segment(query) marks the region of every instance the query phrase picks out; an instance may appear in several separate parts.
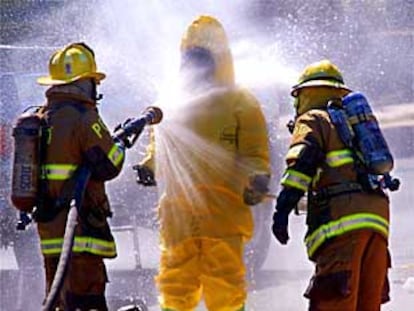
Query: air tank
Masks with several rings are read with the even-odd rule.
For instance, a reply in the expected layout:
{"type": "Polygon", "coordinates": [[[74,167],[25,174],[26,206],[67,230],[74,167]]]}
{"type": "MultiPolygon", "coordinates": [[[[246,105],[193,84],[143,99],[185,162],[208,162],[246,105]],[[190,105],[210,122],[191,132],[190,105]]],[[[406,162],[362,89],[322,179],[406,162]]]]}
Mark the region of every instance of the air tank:
{"type": "Polygon", "coordinates": [[[356,143],[361,153],[369,173],[379,175],[387,174],[393,169],[393,158],[377,121],[367,100],[363,94],[358,92],[353,92],[342,98],[342,103],[348,117],[348,121],[351,125],[356,137],[356,143]]]}
{"type": "Polygon", "coordinates": [[[12,182],[11,199],[14,206],[21,211],[30,212],[36,204],[39,181],[39,155],[41,124],[41,120],[38,114],[34,113],[24,113],[17,119],[16,124],[13,129],[14,147],[14,155],[12,175],[12,182]]]}

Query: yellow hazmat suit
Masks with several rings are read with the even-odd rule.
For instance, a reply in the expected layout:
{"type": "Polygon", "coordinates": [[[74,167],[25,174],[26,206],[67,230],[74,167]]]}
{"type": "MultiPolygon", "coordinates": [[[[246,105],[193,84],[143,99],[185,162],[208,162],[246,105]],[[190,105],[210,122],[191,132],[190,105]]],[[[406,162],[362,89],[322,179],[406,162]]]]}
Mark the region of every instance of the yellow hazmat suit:
{"type": "Polygon", "coordinates": [[[180,105],[174,118],[164,118],[163,126],[156,130],[146,158],[140,165],[155,171],[159,187],[164,186],[159,205],[159,215],[161,235],[161,253],[160,268],[157,281],[161,295],[160,300],[163,310],[185,311],[195,309],[203,293],[208,310],[243,310],[246,297],[245,268],[243,260],[243,247],[253,234],[253,222],[251,210],[243,201],[244,190],[250,187],[255,176],[270,176],[269,150],[266,124],[260,105],[254,97],[246,91],[235,86],[232,59],[224,29],[214,17],[201,16],[190,25],[182,40],[181,49],[182,54],[194,47],[208,50],[215,62],[212,85],[180,105]]]}

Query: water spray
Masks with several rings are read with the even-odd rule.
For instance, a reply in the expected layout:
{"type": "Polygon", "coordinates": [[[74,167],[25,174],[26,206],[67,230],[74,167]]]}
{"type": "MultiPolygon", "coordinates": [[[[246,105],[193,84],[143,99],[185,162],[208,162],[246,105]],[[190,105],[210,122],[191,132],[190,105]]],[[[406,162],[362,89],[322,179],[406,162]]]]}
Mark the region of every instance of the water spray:
{"type": "Polygon", "coordinates": [[[56,50],[60,47],[50,46],[36,46],[38,45],[30,46],[26,46],[12,45],[0,44],[0,49],[15,50],[56,50]]]}

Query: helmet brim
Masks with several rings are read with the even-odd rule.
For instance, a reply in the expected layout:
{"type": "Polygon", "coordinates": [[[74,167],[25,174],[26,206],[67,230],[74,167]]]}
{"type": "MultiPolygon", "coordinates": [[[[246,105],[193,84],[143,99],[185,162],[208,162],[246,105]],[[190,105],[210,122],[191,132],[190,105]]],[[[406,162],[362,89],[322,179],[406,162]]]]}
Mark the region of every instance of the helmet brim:
{"type": "Polygon", "coordinates": [[[69,79],[59,80],[60,79],[55,79],[50,76],[46,76],[40,77],[37,79],[37,83],[41,85],[61,85],[66,84],[82,79],[87,78],[91,78],[95,80],[98,83],[106,77],[107,76],[103,73],[99,72],[94,72],[96,73],[88,73],[76,76],[69,79]]]}
{"type": "Polygon", "coordinates": [[[325,86],[330,87],[347,90],[348,91],[353,91],[344,84],[342,83],[337,81],[325,80],[311,80],[300,84],[295,85],[292,89],[291,94],[293,97],[297,97],[298,93],[298,90],[308,87],[318,87],[325,86]]]}

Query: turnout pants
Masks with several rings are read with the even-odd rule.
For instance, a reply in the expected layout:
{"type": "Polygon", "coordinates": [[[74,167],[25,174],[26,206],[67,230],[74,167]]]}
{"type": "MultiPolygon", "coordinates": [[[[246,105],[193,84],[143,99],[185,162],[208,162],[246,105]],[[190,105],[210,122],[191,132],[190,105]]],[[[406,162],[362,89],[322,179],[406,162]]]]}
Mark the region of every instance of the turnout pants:
{"type": "MultiPolygon", "coordinates": [[[[108,311],[105,296],[105,288],[108,280],[105,266],[102,258],[100,257],[85,253],[80,254],[73,254],[69,264],[68,269],[59,300],[56,306],[59,310],[72,311],[78,310],[83,311],[93,310],[104,311],[108,311]]],[[[58,263],[59,257],[45,257],[46,281],[47,293],[50,289],[58,263]]]]}
{"type": "Polygon", "coordinates": [[[246,294],[245,267],[243,261],[243,252],[244,244],[241,237],[231,238],[191,238],[173,247],[162,250],[161,254],[159,275],[155,278],[160,291],[160,301],[162,310],[175,311],[190,311],[196,308],[203,294],[208,311],[233,311],[244,310],[246,294]]]}
{"type": "Polygon", "coordinates": [[[389,300],[389,287],[387,275],[387,271],[390,266],[390,259],[387,247],[387,241],[380,234],[367,230],[359,230],[344,234],[330,241],[320,250],[315,259],[316,266],[315,273],[304,296],[310,299],[309,310],[314,311],[380,311],[380,304],[389,300]]]}

